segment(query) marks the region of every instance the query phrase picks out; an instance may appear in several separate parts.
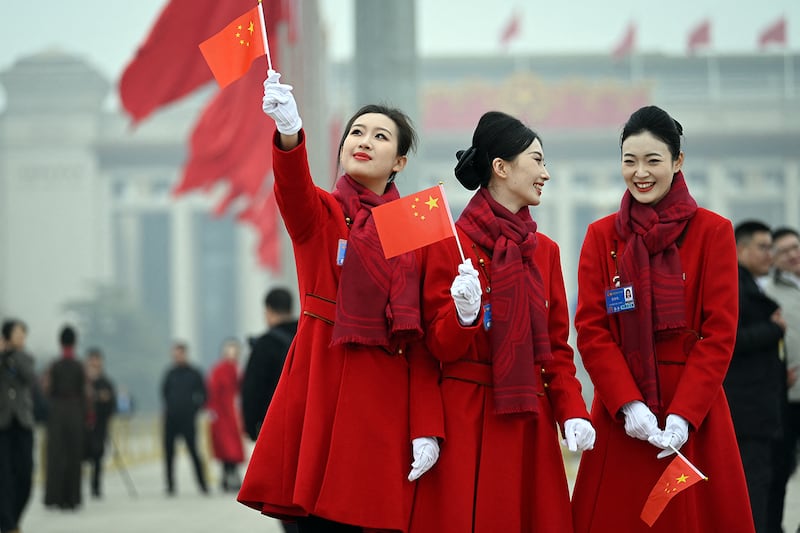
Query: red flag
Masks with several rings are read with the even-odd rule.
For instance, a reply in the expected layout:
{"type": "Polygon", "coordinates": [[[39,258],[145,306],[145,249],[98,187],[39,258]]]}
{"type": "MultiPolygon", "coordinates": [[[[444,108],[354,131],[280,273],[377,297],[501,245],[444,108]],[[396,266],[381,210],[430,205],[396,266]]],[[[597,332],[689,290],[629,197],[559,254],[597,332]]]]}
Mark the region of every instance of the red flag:
{"type": "Polygon", "coordinates": [[[256,68],[251,68],[244,77],[219,92],[209,104],[199,119],[191,136],[188,159],[180,182],[173,191],[178,195],[197,189],[206,190],[221,180],[227,182],[229,188],[225,197],[215,211],[220,216],[233,201],[244,196],[249,203],[240,219],[249,223],[259,231],[261,239],[259,254],[263,265],[275,268],[278,264],[280,252],[276,222],[266,219],[277,216],[276,211],[268,209],[263,205],[264,183],[271,171],[271,140],[274,133],[274,123],[260,111],[260,102],[263,95],[263,81],[266,69],[266,61],[263,57],[256,59],[256,68]]]}
{"type": "Polygon", "coordinates": [[[686,461],[682,455],[678,454],[670,463],[654,486],[642,510],[640,518],[651,527],[658,518],[671,499],[676,495],[704,478],[701,474],[686,461]]]}
{"type": "Polygon", "coordinates": [[[515,10],[511,15],[500,36],[500,45],[504,47],[508,46],[512,40],[518,36],[520,29],[520,14],[515,10]]]}
{"type": "Polygon", "coordinates": [[[280,238],[278,230],[278,213],[272,187],[265,187],[259,196],[253,200],[247,208],[237,216],[239,221],[249,224],[257,231],[259,238],[257,249],[257,256],[260,264],[274,272],[279,272],[281,268],[281,253],[280,238]]]}
{"type": "Polygon", "coordinates": [[[124,71],[119,82],[119,92],[122,105],[135,122],[139,122],[158,108],[180,99],[212,79],[212,75],[197,46],[225,24],[251,6],[254,0],[171,0],[162,11],[144,42],[124,71]]]}
{"type": "Polygon", "coordinates": [[[694,55],[698,48],[708,46],[710,43],[710,21],[706,19],[690,32],[688,39],[688,51],[689,55],[694,55]]]}
{"type": "Polygon", "coordinates": [[[453,223],[442,184],[373,208],[372,213],[384,252],[387,259],[428,245],[446,238],[454,236],[453,223]]]}
{"type": "Polygon", "coordinates": [[[259,9],[258,5],[235,19],[212,37],[200,43],[199,48],[220,87],[223,88],[241,77],[249,70],[252,63],[255,59],[266,53],[265,43],[262,37],[259,9]]]}
{"type": "Polygon", "coordinates": [[[758,40],[759,48],[763,50],[765,48],[771,43],[775,43],[785,47],[786,43],[786,17],[782,17],[765,29],[760,35],[758,40]]]}
{"type": "Polygon", "coordinates": [[[612,51],[613,59],[620,60],[629,55],[634,51],[636,42],[636,25],[632,22],[630,22],[622,39],[612,51]]]}

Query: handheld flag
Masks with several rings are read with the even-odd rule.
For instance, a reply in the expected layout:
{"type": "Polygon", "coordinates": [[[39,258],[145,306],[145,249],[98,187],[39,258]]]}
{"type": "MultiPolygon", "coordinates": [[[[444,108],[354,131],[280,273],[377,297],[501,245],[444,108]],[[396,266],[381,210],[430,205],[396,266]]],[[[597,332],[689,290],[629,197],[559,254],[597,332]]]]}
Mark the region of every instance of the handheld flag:
{"type": "Polygon", "coordinates": [[[249,69],[252,62],[257,58],[268,53],[263,35],[260,8],[257,6],[237,18],[216,34],[199,45],[200,50],[220,87],[225,87],[243,76],[249,69]]]}
{"type": "Polygon", "coordinates": [[[652,527],[666,506],[673,497],[701,480],[708,479],[681,454],[678,452],[676,456],[670,463],[654,486],[643,508],[640,516],[643,521],[652,527]]]}
{"type": "Polygon", "coordinates": [[[455,235],[454,223],[447,203],[442,185],[435,186],[373,208],[372,213],[380,241],[387,259],[414,250],[455,235]]]}

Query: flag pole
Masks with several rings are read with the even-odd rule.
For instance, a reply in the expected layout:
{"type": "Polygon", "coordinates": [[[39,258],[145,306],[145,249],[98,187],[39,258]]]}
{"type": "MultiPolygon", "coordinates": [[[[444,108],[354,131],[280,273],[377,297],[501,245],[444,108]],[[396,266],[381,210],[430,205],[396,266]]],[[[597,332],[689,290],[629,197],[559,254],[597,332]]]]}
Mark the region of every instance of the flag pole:
{"type": "Polygon", "coordinates": [[[706,476],[694,465],[682,454],[679,451],[679,450],[670,444],[669,446],[671,450],[677,454],[691,469],[695,471],[696,474],[705,480],[708,480],[708,477],[706,476]]]}
{"type": "Polygon", "coordinates": [[[266,28],[265,19],[262,0],[258,0],[259,11],[259,15],[262,37],[264,44],[267,59],[268,63],[268,70],[273,70],[271,59],[270,51],[268,42],[266,28]]]}
{"type": "Polygon", "coordinates": [[[445,191],[443,186],[443,182],[439,182],[438,186],[443,198],[451,228],[457,244],[458,248],[462,261],[462,263],[466,261],[460,240],[458,236],[450,208],[446,196],[445,191]]]}

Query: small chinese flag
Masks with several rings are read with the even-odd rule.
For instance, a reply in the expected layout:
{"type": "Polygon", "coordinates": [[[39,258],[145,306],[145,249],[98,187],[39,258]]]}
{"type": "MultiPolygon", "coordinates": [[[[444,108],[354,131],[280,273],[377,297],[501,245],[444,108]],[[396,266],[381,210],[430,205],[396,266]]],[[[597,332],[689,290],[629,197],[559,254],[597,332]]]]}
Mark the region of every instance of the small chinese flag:
{"type": "Polygon", "coordinates": [[[671,499],[680,492],[706,478],[702,475],[686,461],[682,455],[676,455],[654,486],[642,510],[640,517],[651,528],[671,499]]]}
{"type": "Polygon", "coordinates": [[[199,45],[200,50],[220,87],[224,87],[240,78],[248,71],[252,61],[266,53],[260,26],[259,7],[257,6],[230,23],[222,30],[199,45]]]}
{"type": "Polygon", "coordinates": [[[453,223],[442,184],[373,208],[372,214],[386,259],[429,245],[454,235],[453,223]]]}

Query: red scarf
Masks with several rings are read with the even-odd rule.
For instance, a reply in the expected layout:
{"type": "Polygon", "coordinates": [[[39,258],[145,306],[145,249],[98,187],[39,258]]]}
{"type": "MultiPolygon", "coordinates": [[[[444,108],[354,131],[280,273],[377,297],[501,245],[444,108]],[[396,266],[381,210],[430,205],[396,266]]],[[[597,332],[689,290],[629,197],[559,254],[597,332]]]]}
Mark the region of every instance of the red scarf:
{"type": "Polygon", "coordinates": [[[682,172],[674,174],[672,186],[666,196],[654,206],[636,202],[629,190],[625,192],[616,219],[616,230],[626,244],[619,265],[622,286],[633,282],[636,310],[619,313],[622,338],[622,350],[634,378],[648,406],[656,412],[660,407],[660,397],[655,356],[654,332],[686,327],[684,283],[677,242],[697,209],[697,204],[688,191],[682,172]]]}
{"type": "Polygon", "coordinates": [[[62,357],[65,359],[74,359],[75,357],[75,351],[73,346],[62,346],[62,357]]]}
{"type": "Polygon", "coordinates": [[[384,256],[372,215],[371,208],[399,198],[398,190],[393,183],[389,184],[385,193],[379,196],[345,174],[338,182],[333,195],[341,205],[344,213],[351,221],[349,237],[338,288],[335,320],[331,345],[345,344],[349,343],[372,346],[381,346],[393,352],[397,341],[421,337],[422,333],[420,314],[420,279],[415,253],[406,253],[387,260],[384,256]]]}
{"type": "Polygon", "coordinates": [[[546,316],[544,282],[533,257],[537,244],[537,226],[527,207],[514,214],[494,200],[486,188],[482,187],[472,198],[456,223],[473,241],[491,254],[491,270],[490,275],[492,324],[489,331],[492,353],[493,390],[496,414],[528,412],[539,413],[539,402],[536,389],[537,378],[534,363],[552,359],[546,316]]]}

